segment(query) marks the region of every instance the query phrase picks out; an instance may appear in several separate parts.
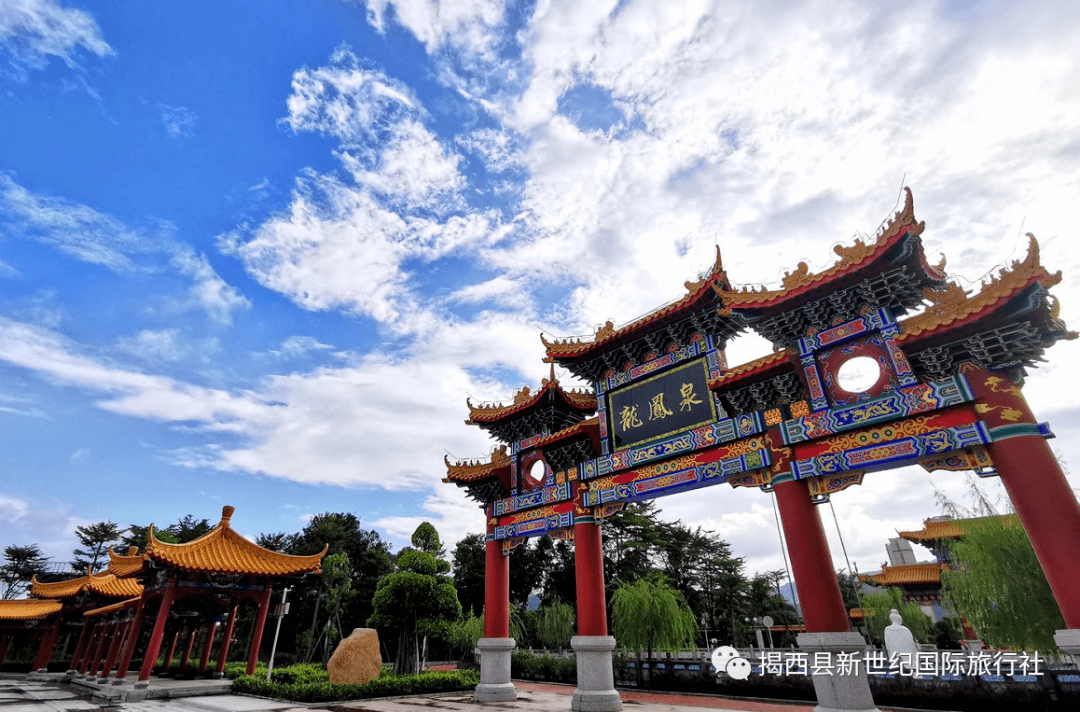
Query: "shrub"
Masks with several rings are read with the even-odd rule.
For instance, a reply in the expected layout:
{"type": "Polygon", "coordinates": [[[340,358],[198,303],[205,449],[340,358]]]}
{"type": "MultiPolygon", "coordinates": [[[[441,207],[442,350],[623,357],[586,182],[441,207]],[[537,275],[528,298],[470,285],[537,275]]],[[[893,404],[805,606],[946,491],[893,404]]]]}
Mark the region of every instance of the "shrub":
{"type": "Polygon", "coordinates": [[[264,673],[262,677],[243,675],[234,680],[232,691],[298,702],[327,702],[384,697],[402,696],[468,690],[474,689],[479,682],[479,674],[471,669],[446,672],[427,672],[415,675],[383,675],[364,685],[346,684],[335,684],[328,682],[266,682],[264,673]]]}
{"type": "Polygon", "coordinates": [[[524,651],[511,653],[511,676],[526,679],[565,683],[576,683],[576,658],[562,658],[546,655],[537,655],[524,651]]]}

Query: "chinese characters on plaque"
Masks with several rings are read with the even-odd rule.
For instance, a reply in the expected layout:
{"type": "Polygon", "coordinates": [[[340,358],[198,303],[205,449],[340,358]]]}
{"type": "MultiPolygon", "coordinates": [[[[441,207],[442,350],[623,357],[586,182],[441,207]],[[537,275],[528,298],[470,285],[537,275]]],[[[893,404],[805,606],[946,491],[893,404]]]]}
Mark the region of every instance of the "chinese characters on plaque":
{"type": "Polygon", "coordinates": [[[708,388],[708,373],[704,358],[691,362],[627,386],[608,394],[608,414],[615,450],[650,441],[716,421],[717,416],[713,397],[708,388]]]}

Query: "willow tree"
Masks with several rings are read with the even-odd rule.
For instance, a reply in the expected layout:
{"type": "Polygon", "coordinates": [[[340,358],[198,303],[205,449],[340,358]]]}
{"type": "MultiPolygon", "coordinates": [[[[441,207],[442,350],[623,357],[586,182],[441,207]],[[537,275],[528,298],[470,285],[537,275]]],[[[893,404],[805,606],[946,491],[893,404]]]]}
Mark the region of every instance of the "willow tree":
{"type": "Polygon", "coordinates": [[[916,603],[903,601],[901,589],[890,586],[881,591],[862,595],[862,608],[864,615],[864,621],[868,628],[874,641],[884,642],[884,629],[891,624],[890,614],[892,609],[896,609],[903,619],[903,625],[909,629],[915,639],[921,642],[929,642],[933,636],[933,622],[916,603]]]}
{"type": "Polygon", "coordinates": [[[548,605],[542,606],[538,611],[536,630],[538,639],[545,647],[556,648],[562,648],[568,646],[574,633],[575,617],[573,608],[569,605],[558,600],[548,605]]]}
{"type": "MultiPolygon", "coordinates": [[[[612,597],[612,632],[620,644],[637,652],[646,651],[647,659],[651,660],[654,649],[674,652],[693,646],[697,628],[695,616],[680,593],[656,578],[643,578],[631,584],[625,584],[616,590],[612,597]]],[[[637,677],[641,683],[641,666],[637,665],[637,677]]]]}
{"type": "Polygon", "coordinates": [[[999,516],[965,522],[963,538],[948,544],[953,568],[943,572],[943,585],[946,602],[956,611],[967,618],[968,623],[993,646],[1043,651],[1055,650],[1054,635],[1056,630],[1065,628],[1059,609],[1026,534],[1016,517],[999,516]]]}

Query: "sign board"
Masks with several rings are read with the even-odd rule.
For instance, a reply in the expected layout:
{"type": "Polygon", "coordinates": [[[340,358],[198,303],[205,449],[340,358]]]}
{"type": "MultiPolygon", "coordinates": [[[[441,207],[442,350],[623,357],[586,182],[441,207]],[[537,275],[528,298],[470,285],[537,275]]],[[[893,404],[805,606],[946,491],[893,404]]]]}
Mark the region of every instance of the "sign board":
{"type": "Polygon", "coordinates": [[[607,415],[610,425],[612,442],[616,450],[654,440],[716,421],[717,415],[714,398],[708,387],[708,372],[705,358],[700,358],[690,362],[609,393],[607,415]]]}

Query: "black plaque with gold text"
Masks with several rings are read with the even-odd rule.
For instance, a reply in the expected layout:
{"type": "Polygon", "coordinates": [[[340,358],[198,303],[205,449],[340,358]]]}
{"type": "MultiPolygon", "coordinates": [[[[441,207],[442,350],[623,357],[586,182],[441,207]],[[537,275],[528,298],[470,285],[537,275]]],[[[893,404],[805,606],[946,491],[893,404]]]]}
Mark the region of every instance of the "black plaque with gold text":
{"type": "Polygon", "coordinates": [[[608,417],[614,448],[619,449],[656,440],[669,435],[716,421],[717,415],[714,400],[707,386],[708,374],[705,358],[701,358],[614,391],[608,395],[608,417]]]}

